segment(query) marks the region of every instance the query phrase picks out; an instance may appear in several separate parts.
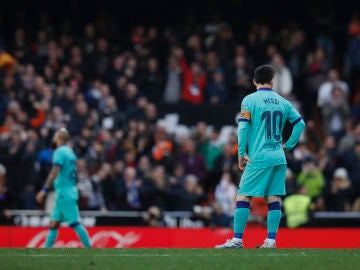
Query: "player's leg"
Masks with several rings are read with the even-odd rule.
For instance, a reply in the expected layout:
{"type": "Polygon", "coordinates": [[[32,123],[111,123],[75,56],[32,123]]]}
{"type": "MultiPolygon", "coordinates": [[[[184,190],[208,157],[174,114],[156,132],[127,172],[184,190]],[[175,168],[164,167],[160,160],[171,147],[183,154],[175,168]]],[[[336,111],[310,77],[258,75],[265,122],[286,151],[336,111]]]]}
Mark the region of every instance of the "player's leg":
{"type": "Polygon", "coordinates": [[[274,167],[273,172],[270,178],[266,194],[267,195],[266,199],[268,204],[267,229],[268,233],[266,239],[261,247],[264,248],[276,248],[276,238],[281,218],[281,213],[280,196],[277,195],[285,195],[285,183],[286,165],[280,165],[274,167]]]}
{"type": "Polygon", "coordinates": [[[216,246],[215,248],[242,248],[243,244],[242,240],[245,228],[247,223],[250,210],[249,211],[250,201],[252,196],[257,196],[262,195],[264,191],[261,185],[259,186],[257,183],[263,174],[263,170],[251,170],[245,169],[240,182],[238,194],[236,197],[236,209],[234,215],[234,235],[233,239],[229,240],[225,243],[221,245],[216,246]]]}
{"type": "Polygon", "coordinates": [[[50,223],[50,227],[49,232],[46,239],[45,246],[47,248],[51,248],[53,245],[56,239],[58,234],[58,230],[60,223],[57,221],[51,220],[50,223]]]}
{"type": "Polygon", "coordinates": [[[250,203],[250,197],[242,195],[237,195],[236,198],[236,209],[234,215],[234,238],[241,240],[242,240],[244,231],[247,223],[250,210],[249,211],[250,203]]]}
{"type": "Polygon", "coordinates": [[[70,223],[69,224],[72,229],[74,229],[84,247],[91,247],[91,244],[89,236],[87,231],[83,225],[79,222],[79,211],[78,206],[76,200],[70,200],[72,201],[67,201],[64,205],[64,212],[65,220],[70,223]]]}
{"type": "Polygon", "coordinates": [[[84,247],[91,247],[91,244],[89,236],[87,231],[83,225],[79,222],[75,222],[75,223],[70,224],[70,227],[74,229],[78,236],[84,247]]]}
{"type": "Polygon", "coordinates": [[[61,213],[59,210],[59,208],[56,202],[55,202],[51,217],[50,218],[50,225],[49,232],[46,239],[45,243],[45,247],[48,248],[52,247],[56,239],[58,234],[58,230],[60,223],[60,222],[62,219],[61,213]]]}
{"type": "Polygon", "coordinates": [[[267,227],[267,237],[264,242],[265,243],[259,247],[261,248],[276,248],[276,237],[281,217],[281,213],[280,198],[279,196],[270,196],[266,198],[268,205],[267,227]]]}
{"type": "Polygon", "coordinates": [[[248,220],[249,212],[249,206],[251,198],[247,196],[240,195],[236,195],[236,209],[234,213],[234,237],[231,239],[226,241],[224,244],[215,246],[215,248],[243,248],[243,244],[242,240],[244,231],[248,220]]]}

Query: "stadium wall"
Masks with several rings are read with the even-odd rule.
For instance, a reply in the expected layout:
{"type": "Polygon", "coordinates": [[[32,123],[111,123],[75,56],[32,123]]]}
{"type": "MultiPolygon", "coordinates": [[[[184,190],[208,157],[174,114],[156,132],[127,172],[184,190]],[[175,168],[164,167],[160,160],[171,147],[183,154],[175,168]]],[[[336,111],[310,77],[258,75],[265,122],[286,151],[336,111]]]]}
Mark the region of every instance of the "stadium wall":
{"type": "MultiPolygon", "coordinates": [[[[161,228],[133,227],[94,227],[88,229],[94,247],[99,248],[211,248],[215,245],[223,242],[227,239],[232,238],[232,231],[228,229],[183,229],[161,228]]],[[[301,229],[280,229],[277,243],[280,248],[360,248],[360,228],[323,228],[319,229],[309,228],[303,228],[301,229]]],[[[0,226],[0,247],[40,247],[44,244],[48,230],[45,228],[34,228],[10,226],[0,226]]],[[[68,228],[61,228],[56,242],[54,247],[80,247],[81,245],[72,229],[68,228]]],[[[266,235],[266,229],[248,228],[245,235],[244,242],[247,247],[253,248],[262,243],[266,235]]]]}

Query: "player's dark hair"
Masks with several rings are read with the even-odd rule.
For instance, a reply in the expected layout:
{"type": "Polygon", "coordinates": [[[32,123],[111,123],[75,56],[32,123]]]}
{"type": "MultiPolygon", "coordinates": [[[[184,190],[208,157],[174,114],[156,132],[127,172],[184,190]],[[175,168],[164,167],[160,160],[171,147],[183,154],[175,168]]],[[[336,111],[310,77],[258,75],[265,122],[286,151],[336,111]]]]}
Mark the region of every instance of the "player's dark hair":
{"type": "Polygon", "coordinates": [[[271,83],[272,80],[274,76],[275,72],[274,68],[269,65],[263,65],[256,68],[254,76],[255,80],[256,83],[260,84],[264,84],[271,83]]]}

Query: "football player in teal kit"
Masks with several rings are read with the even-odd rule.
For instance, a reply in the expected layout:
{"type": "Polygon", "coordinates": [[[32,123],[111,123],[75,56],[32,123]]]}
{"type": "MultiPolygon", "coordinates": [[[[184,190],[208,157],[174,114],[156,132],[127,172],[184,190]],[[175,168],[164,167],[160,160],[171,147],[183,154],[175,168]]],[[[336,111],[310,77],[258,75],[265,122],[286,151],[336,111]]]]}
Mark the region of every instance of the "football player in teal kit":
{"type": "Polygon", "coordinates": [[[70,227],[74,229],[81,241],[84,247],[91,247],[90,239],[86,230],[79,222],[79,211],[77,203],[79,197],[76,182],[77,181],[76,162],[77,158],[73,150],[67,144],[70,138],[68,131],[64,128],[61,128],[55,133],[53,141],[54,147],[56,149],[53,154],[53,166],[42,189],[37,195],[36,199],[40,203],[43,201],[47,191],[54,185],[55,195],[55,202],[51,217],[49,233],[46,240],[45,247],[52,247],[56,239],[58,232],[58,228],[61,222],[67,222],[70,227]]]}
{"type": "Polygon", "coordinates": [[[245,97],[242,103],[240,117],[238,121],[238,156],[239,168],[244,171],[239,186],[238,194],[236,198],[237,206],[234,215],[234,236],[232,240],[227,240],[224,244],[216,246],[215,248],[243,248],[242,238],[249,214],[249,204],[252,197],[262,197],[266,198],[268,205],[267,227],[268,233],[267,237],[260,248],[276,248],[276,244],[275,240],[281,217],[280,195],[281,196],[286,194],[285,187],[286,161],[284,152],[292,149],[297,143],[304,128],[305,124],[300,115],[294,108],[291,103],[272,90],[274,70],[271,66],[265,65],[259,67],[255,70],[254,83],[257,89],[256,92],[245,97]],[[289,139],[282,145],[282,131],[287,121],[293,124],[293,130],[289,139]]]}

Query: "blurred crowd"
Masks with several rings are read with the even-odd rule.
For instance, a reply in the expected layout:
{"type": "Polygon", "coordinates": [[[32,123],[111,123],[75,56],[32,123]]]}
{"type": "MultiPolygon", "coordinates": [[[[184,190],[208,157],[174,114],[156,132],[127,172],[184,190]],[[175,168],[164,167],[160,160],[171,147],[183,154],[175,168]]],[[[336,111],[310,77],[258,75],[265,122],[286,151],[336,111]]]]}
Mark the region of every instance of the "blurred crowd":
{"type": "Polygon", "coordinates": [[[71,144],[78,156],[78,185],[81,197],[79,204],[81,209],[114,210],[145,210],[155,206],[157,210],[193,210],[196,205],[213,206],[214,211],[205,216],[215,225],[228,225],[234,210],[234,199],[241,174],[237,165],[237,134],[232,132],[224,145],[219,143],[219,127],[208,126],[207,119],[191,128],[191,135],[176,137],[158,120],[158,103],[218,104],[240,104],[244,97],[255,90],[252,84],[253,71],[256,66],[268,63],[275,67],[274,90],[294,103],[302,113],[307,123],[307,129],[299,145],[288,156],[287,190],[289,195],[301,194],[310,199],[308,205],[311,210],[332,211],[360,211],[360,21],[354,16],[343,33],[348,43],[345,51],[336,51],[333,35],[322,32],[311,38],[300,25],[292,23],[275,32],[266,25],[253,23],[242,41],[238,40],[231,25],[224,22],[207,23],[198,29],[188,25],[181,30],[139,26],[133,28],[120,46],[116,41],[116,33],[103,32],[104,27],[99,21],[85,24],[81,35],[76,35],[70,31],[55,31],[49,24],[29,33],[26,25],[14,29],[12,39],[0,41],[0,164],[0,209],[42,209],[35,201],[35,193],[42,187],[51,166],[51,142],[54,131],[61,127],[67,127],[72,136],[71,144]],[[341,66],[335,59],[344,58],[341,66]]]}

